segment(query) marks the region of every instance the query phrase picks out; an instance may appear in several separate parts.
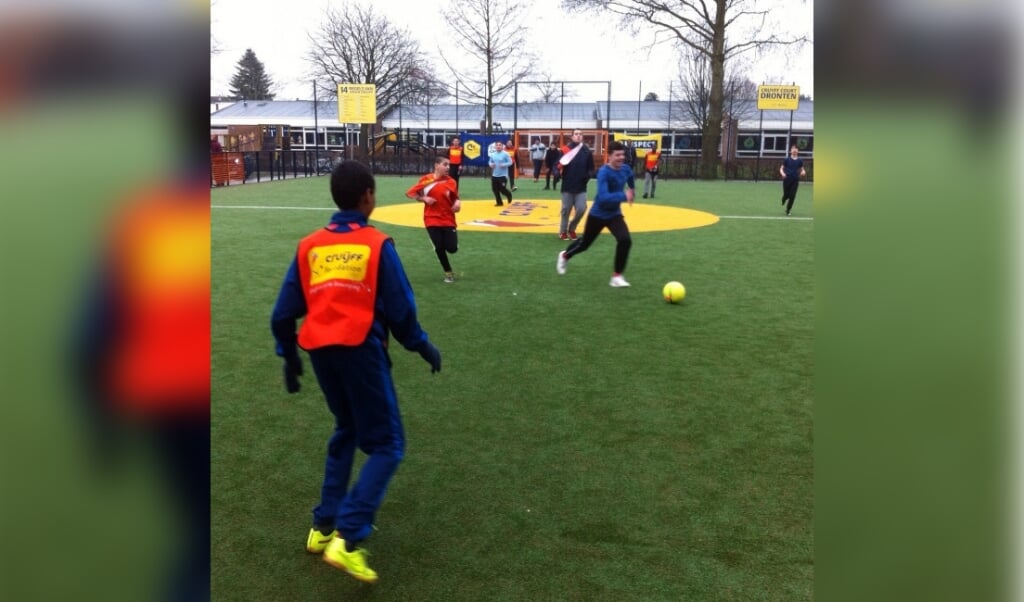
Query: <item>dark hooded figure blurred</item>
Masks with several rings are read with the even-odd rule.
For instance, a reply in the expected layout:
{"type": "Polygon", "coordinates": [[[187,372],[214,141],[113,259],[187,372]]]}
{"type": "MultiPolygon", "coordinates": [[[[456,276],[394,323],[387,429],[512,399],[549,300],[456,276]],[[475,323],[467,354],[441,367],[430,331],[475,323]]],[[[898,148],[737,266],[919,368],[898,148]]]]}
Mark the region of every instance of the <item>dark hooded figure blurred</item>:
{"type": "MultiPolygon", "coordinates": [[[[210,334],[209,135],[206,108],[209,92],[208,71],[194,66],[208,64],[208,24],[190,14],[179,23],[165,18],[151,24],[134,22],[130,28],[112,21],[94,32],[95,25],[73,24],[47,58],[55,74],[42,85],[71,88],[104,82],[104,91],[124,89],[153,95],[172,103],[167,113],[176,133],[188,146],[170,155],[174,160],[161,177],[148,182],[124,198],[109,222],[101,253],[73,347],[74,374],[83,394],[87,430],[99,468],[109,471],[121,457],[136,452],[121,442],[144,440],[154,447],[163,488],[177,514],[172,538],[159,544],[169,554],[163,583],[155,584],[160,600],[209,600],[210,594],[210,334]],[[70,60],[75,69],[66,69],[60,60],[70,60]],[[81,47],[67,42],[70,38],[81,40],[81,47]]],[[[158,525],[170,517],[154,516],[153,522],[158,525]]],[[[166,145],[174,143],[159,139],[149,143],[166,145]]]]}

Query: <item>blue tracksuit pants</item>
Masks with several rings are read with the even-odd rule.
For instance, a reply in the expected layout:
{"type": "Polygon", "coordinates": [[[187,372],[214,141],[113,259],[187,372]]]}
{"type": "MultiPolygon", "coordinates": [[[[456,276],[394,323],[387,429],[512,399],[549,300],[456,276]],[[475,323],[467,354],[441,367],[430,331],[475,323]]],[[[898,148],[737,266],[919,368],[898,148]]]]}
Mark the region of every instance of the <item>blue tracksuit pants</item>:
{"type": "Polygon", "coordinates": [[[334,525],[346,541],[357,542],[367,538],[371,533],[375,515],[383,500],[387,487],[403,456],[405,439],[391,372],[391,362],[383,346],[371,337],[360,347],[333,346],[310,351],[310,359],[314,372],[335,420],[335,428],[328,444],[320,505],[313,510],[313,523],[321,527],[334,525]],[[349,486],[356,447],[369,456],[354,483],[349,486]]]}

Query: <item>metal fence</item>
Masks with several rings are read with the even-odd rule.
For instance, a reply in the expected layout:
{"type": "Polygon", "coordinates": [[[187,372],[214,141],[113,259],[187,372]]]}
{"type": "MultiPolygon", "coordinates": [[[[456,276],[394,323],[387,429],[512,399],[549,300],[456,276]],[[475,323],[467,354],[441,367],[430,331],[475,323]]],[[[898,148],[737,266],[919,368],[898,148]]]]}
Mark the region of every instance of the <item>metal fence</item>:
{"type": "MultiPolygon", "coordinates": [[[[375,149],[371,148],[368,152],[355,148],[328,151],[322,150],[229,152],[211,153],[211,186],[226,186],[323,175],[329,175],[335,166],[343,160],[351,158],[367,164],[374,174],[416,176],[432,171],[435,157],[439,155],[446,155],[447,149],[420,146],[412,147],[397,144],[375,149]]],[[[719,167],[719,177],[726,180],[779,181],[779,169],[783,158],[740,159],[734,158],[719,167]]],[[[697,179],[699,175],[699,157],[662,156],[658,177],[663,180],[674,179],[697,179]]],[[[486,177],[489,171],[483,167],[467,166],[462,169],[462,175],[486,177]]],[[[813,159],[803,159],[807,175],[804,181],[814,181],[813,159]]],[[[532,166],[518,166],[521,174],[532,176],[532,166]]],[[[643,177],[642,163],[638,163],[635,169],[637,177],[643,177]]]]}
{"type": "Polygon", "coordinates": [[[331,153],[311,151],[253,151],[249,152],[231,152],[211,153],[211,186],[224,186],[328,174],[341,159],[338,153],[331,153]]]}

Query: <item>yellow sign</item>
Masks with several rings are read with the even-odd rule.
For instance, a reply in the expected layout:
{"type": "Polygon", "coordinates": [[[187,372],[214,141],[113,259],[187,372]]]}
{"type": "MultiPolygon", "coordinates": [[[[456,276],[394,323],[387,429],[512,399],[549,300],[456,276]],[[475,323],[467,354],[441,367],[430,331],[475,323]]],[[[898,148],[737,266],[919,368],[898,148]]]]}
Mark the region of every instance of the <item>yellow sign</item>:
{"type": "Polygon", "coordinates": [[[338,117],[340,123],[376,123],[377,119],[376,108],[376,84],[338,84],[338,117]]]}
{"type": "Polygon", "coordinates": [[[614,137],[617,142],[630,141],[635,149],[638,158],[644,158],[649,150],[656,150],[660,152],[662,137],[661,133],[646,135],[629,135],[622,133],[615,133],[614,137]]]}
{"type": "Polygon", "coordinates": [[[789,110],[793,111],[797,110],[799,102],[799,86],[767,85],[760,85],[758,88],[758,97],[757,106],[758,110],[789,110]]]}
{"type": "Polygon", "coordinates": [[[464,146],[464,153],[467,158],[472,160],[478,158],[481,154],[481,148],[479,144],[475,141],[469,139],[464,146]]]}
{"type": "Polygon", "coordinates": [[[365,279],[371,251],[369,245],[337,244],[333,245],[315,247],[309,251],[308,259],[310,268],[310,286],[316,285],[326,281],[340,279],[360,282],[365,279]]]}

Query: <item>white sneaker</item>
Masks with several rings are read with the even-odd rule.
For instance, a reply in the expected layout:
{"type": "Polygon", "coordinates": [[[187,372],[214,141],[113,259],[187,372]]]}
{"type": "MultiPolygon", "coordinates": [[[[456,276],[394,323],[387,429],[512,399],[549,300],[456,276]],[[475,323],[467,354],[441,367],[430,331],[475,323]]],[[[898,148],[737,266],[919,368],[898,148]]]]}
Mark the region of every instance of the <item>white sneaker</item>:
{"type": "Polygon", "coordinates": [[[611,278],[609,283],[611,287],[629,287],[630,283],[625,280],[623,276],[617,275],[611,278]]]}
{"type": "Polygon", "coordinates": [[[556,270],[559,275],[563,275],[566,273],[567,265],[567,260],[564,256],[564,251],[560,251],[558,255],[556,266],[556,270]]]}

